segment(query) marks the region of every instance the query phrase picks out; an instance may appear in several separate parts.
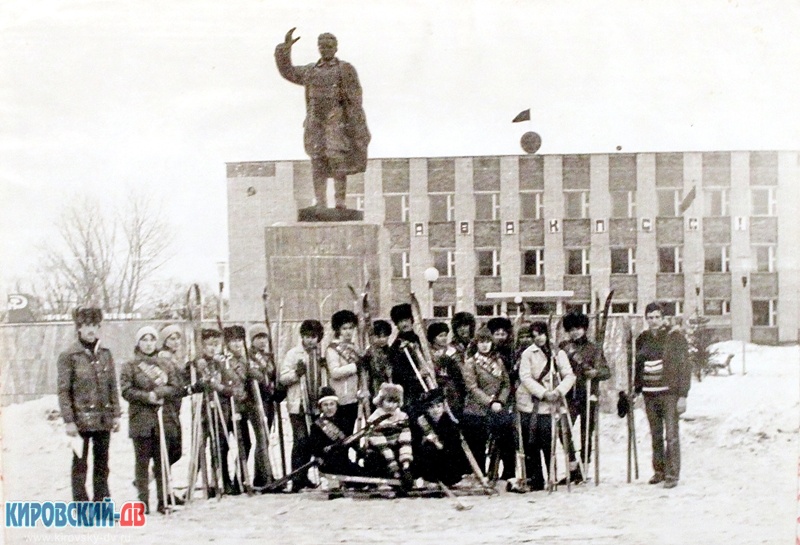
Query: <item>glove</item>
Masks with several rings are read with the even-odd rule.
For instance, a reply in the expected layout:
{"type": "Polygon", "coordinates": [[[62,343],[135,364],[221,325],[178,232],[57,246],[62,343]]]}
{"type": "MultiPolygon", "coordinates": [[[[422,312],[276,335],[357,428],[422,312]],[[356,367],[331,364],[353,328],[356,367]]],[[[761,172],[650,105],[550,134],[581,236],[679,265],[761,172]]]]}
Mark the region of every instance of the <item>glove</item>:
{"type": "Polygon", "coordinates": [[[151,404],[155,405],[159,405],[163,404],[163,399],[159,398],[155,391],[150,391],[149,393],[148,391],[148,396],[147,401],[151,404]]]}
{"type": "Polygon", "coordinates": [[[120,427],[120,419],[115,417],[112,422],[112,432],[118,432],[120,427]]]}
{"type": "Polygon", "coordinates": [[[554,391],[548,390],[543,395],[543,400],[547,402],[554,402],[558,401],[559,397],[558,393],[554,391]]]}
{"type": "Polygon", "coordinates": [[[491,407],[492,412],[499,413],[502,409],[502,405],[499,401],[496,401],[492,402],[491,407]]]}
{"type": "Polygon", "coordinates": [[[296,367],[295,372],[298,377],[301,377],[306,374],[307,370],[307,366],[303,360],[298,360],[296,367]]]}
{"type": "Polygon", "coordinates": [[[158,397],[162,399],[166,397],[171,393],[171,389],[168,387],[164,385],[155,387],[154,391],[158,397]]]}
{"type": "Polygon", "coordinates": [[[687,401],[686,397],[679,397],[677,403],[677,411],[678,415],[681,415],[686,412],[687,406],[687,401]]]}
{"type": "Polygon", "coordinates": [[[625,392],[621,391],[619,393],[619,398],[617,404],[617,413],[620,418],[624,418],[629,413],[630,407],[630,402],[625,392]]]}
{"type": "Polygon", "coordinates": [[[66,426],[66,432],[69,437],[75,437],[79,436],[79,432],[76,424],[74,423],[67,423],[66,426]]]}

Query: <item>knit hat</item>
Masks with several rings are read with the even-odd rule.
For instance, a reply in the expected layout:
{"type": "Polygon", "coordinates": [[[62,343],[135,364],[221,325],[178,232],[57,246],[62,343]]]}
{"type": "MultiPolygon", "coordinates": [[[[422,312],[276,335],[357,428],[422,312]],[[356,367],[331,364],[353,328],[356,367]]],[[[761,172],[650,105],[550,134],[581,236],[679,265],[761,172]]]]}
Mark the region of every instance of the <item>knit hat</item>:
{"type": "Polygon", "coordinates": [[[417,404],[420,408],[425,409],[434,404],[439,403],[443,403],[445,400],[444,391],[440,388],[435,388],[422,394],[418,400],[417,404]]]}
{"type": "Polygon", "coordinates": [[[450,330],[447,324],[443,322],[434,322],[428,326],[426,335],[429,343],[432,344],[434,343],[436,338],[442,333],[449,333],[450,330]]]}
{"type": "Polygon", "coordinates": [[[204,328],[201,332],[201,340],[204,341],[213,338],[217,338],[222,337],[222,333],[218,331],[220,330],[209,328],[204,328]]]}
{"type": "Polygon", "coordinates": [[[165,326],[160,330],[158,338],[160,345],[163,346],[167,339],[174,334],[177,333],[182,335],[182,328],[175,324],[170,324],[165,326]]]}
{"type": "Polygon", "coordinates": [[[375,406],[380,406],[384,400],[396,400],[401,406],[403,403],[403,388],[399,384],[385,383],[380,384],[379,392],[372,401],[375,406]]]}
{"type": "Polygon", "coordinates": [[[504,317],[494,317],[488,321],[487,325],[490,331],[493,333],[498,330],[504,330],[510,335],[511,335],[513,328],[512,322],[508,318],[504,317]]]}
{"type": "Polygon", "coordinates": [[[375,320],[372,325],[372,334],[376,336],[390,336],[392,331],[392,327],[390,323],[384,320],[375,320]]]}
{"type": "Polygon", "coordinates": [[[401,321],[408,319],[413,320],[413,317],[411,305],[407,303],[404,303],[393,306],[390,311],[390,315],[392,322],[396,325],[401,321]]]}
{"type": "Polygon", "coordinates": [[[157,340],[159,336],[157,331],[154,326],[144,326],[138,329],[135,336],[135,344],[138,344],[144,336],[149,334],[153,336],[157,340]]]}
{"type": "Polygon", "coordinates": [[[356,326],[358,325],[358,319],[355,313],[349,310],[343,309],[345,310],[340,310],[334,313],[331,318],[331,326],[334,331],[338,333],[342,326],[346,324],[352,324],[356,326]]]}
{"type": "Polygon", "coordinates": [[[235,325],[233,326],[229,326],[224,328],[224,341],[227,343],[236,340],[244,340],[246,336],[245,328],[239,325],[235,325]]]}
{"type": "Polygon", "coordinates": [[[252,340],[259,336],[268,336],[268,332],[265,324],[261,323],[256,323],[249,328],[248,332],[248,336],[252,342],[252,340]]]}
{"type": "Polygon", "coordinates": [[[564,330],[568,332],[575,329],[583,329],[588,330],[589,326],[589,319],[587,315],[580,313],[569,313],[564,317],[563,322],[563,326],[564,330]]]}
{"type": "Polygon", "coordinates": [[[103,314],[101,308],[91,307],[79,307],[73,310],[73,317],[76,327],[80,327],[87,324],[96,325],[100,324],[103,318],[103,314]]]}
{"type": "Polygon", "coordinates": [[[300,329],[300,333],[301,337],[311,336],[316,337],[318,341],[322,340],[324,333],[324,329],[322,325],[319,321],[315,320],[306,320],[301,323],[300,329]]]}
{"type": "Polygon", "coordinates": [[[325,401],[333,400],[338,403],[339,399],[335,391],[332,387],[328,386],[323,386],[319,391],[319,398],[317,402],[319,406],[325,401]]]}

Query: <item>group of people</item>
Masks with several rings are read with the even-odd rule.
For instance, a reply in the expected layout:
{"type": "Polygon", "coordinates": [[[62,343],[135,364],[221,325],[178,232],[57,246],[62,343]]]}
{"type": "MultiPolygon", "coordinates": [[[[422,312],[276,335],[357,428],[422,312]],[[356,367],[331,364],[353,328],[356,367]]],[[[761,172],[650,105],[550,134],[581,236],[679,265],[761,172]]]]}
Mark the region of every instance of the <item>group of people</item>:
{"type": "MultiPolygon", "coordinates": [[[[209,497],[255,491],[277,491],[269,449],[270,428],[281,426],[281,405],[286,402],[293,441],[288,461],[281,443],[281,473],[290,475],[278,483],[294,492],[319,485],[308,470],[316,466],[324,473],[389,479],[408,491],[418,479],[450,486],[471,473],[483,482],[526,478],[525,489],[542,490],[552,479],[553,429],[563,429],[559,436],[570,465],[562,481],[581,482],[590,457],[598,407],[599,382],[612,376],[600,346],[588,339],[589,317],[575,312],[563,317],[564,340],[555,347],[551,340],[552,323],[494,317],[478,329],[474,315],[459,311],[450,322],[431,322],[424,333],[407,303],[391,308],[391,324],[383,319],[367,324],[348,309],[331,315],[332,339],[323,350],[324,327],[317,319],[301,322],[299,343],[276,365],[267,328],[262,325],[201,329],[198,356],[191,361],[181,357],[181,326],[141,327],[136,334],[133,356],[122,366],[118,386],[129,405],[129,434],[135,450],[135,484],[139,499],[149,508],[149,467],[154,463],[159,512],[184,501],[178,494],[167,494],[161,475],[184,454],[180,417],[182,398],[192,395],[193,415],[200,419],[192,433],[190,467],[197,467],[209,497]],[[575,422],[581,422],[580,441],[571,436],[575,422]],[[249,455],[254,457],[252,480],[247,473],[249,455]],[[239,458],[228,464],[228,452],[234,449],[239,458]]],[[[114,359],[98,340],[102,311],[83,307],[74,312],[78,341],[58,357],[59,403],[69,436],[83,437],[83,451],[72,456],[72,487],[74,500],[89,501],[86,489],[87,453],[91,441],[94,462],[93,500],[108,498],[108,451],[111,431],[117,431],[121,414],[114,359]]],[[[661,307],[653,302],[644,312],[650,329],[637,338],[635,392],[642,392],[653,438],[653,477],[649,482],[671,488],[677,484],[680,470],[678,415],[684,410],[691,377],[682,335],[666,325],[661,307]]]]}

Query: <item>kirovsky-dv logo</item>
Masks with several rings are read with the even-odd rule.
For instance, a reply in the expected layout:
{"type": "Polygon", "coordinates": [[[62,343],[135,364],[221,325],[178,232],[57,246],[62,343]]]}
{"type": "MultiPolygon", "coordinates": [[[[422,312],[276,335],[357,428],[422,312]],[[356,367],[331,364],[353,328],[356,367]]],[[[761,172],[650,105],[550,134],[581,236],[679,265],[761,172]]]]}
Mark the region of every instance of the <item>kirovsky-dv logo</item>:
{"type": "Polygon", "coordinates": [[[100,502],[18,501],[10,501],[5,503],[5,527],[10,528],[21,528],[50,527],[62,528],[73,527],[112,527],[116,525],[123,527],[140,527],[146,524],[145,503],[138,501],[130,501],[123,504],[118,513],[115,509],[115,504],[109,497],[100,502]]]}

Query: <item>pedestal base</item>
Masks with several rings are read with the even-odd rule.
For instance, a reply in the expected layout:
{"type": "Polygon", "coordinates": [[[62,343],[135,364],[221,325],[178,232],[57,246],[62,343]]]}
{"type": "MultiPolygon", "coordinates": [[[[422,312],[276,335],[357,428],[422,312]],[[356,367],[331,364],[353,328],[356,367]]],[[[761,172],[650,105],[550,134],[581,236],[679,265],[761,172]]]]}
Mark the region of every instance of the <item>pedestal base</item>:
{"type": "Polygon", "coordinates": [[[363,221],[363,211],[358,210],[334,208],[317,207],[313,206],[298,210],[298,222],[333,222],[356,221],[363,221]]]}

